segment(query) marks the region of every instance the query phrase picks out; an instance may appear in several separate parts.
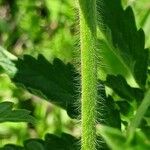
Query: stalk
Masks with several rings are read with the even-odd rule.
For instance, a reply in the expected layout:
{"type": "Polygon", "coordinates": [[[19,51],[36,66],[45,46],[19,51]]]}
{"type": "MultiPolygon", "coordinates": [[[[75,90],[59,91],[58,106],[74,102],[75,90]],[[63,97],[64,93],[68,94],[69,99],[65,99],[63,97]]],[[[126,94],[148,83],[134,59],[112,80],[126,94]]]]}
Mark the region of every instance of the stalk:
{"type": "Polygon", "coordinates": [[[150,105],[150,89],[149,89],[146,94],[143,100],[136,113],[135,116],[131,122],[128,130],[128,141],[126,142],[131,142],[132,139],[136,130],[140,124],[141,120],[142,120],[144,115],[148,109],[150,105]]]}
{"type": "Polygon", "coordinates": [[[97,21],[96,14],[96,0],[78,0],[79,2],[79,8],[80,26],[81,56],[81,86],[82,90],[81,101],[81,135],[81,149],[84,150],[95,150],[96,148],[96,130],[95,126],[96,114],[96,109],[97,89],[97,71],[96,50],[96,42],[97,38],[96,25],[96,19],[97,21]]]}

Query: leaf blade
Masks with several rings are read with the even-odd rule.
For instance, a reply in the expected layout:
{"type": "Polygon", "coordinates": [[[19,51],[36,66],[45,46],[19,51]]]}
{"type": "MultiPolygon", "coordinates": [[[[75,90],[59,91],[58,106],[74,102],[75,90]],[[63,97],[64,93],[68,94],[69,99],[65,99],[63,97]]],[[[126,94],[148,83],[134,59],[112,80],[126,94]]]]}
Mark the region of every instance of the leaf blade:
{"type": "Polygon", "coordinates": [[[13,110],[13,103],[11,102],[1,102],[0,105],[0,123],[5,122],[28,122],[34,124],[35,124],[36,121],[35,118],[28,114],[30,114],[30,111],[21,109],[19,110],[20,109],[16,110],[13,110]]]}

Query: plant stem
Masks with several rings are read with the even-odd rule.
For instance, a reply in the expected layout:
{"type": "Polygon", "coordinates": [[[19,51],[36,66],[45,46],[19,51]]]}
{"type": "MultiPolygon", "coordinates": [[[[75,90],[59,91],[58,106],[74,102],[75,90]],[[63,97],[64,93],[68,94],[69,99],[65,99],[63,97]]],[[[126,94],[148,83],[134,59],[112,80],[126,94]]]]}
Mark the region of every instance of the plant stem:
{"type": "Polygon", "coordinates": [[[134,135],[134,133],[136,129],[139,125],[141,121],[142,120],[144,115],[148,109],[148,108],[150,105],[150,89],[149,89],[146,94],[142,102],[137,111],[135,116],[131,122],[129,127],[128,134],[128,141],[129,143],[132,139],[134,135]]]}
{"type": "Polygon", "coordinates": [[[96,130],[95,126],[96,126],[95,122],[96,118],[96,109],[97,89],[97,70],[96,49],[96,42],[97,38],[96,25],[96,19],[97,21],[96,14],[96,0],[79,0],[79,6],[80,26],[80,30],[81,50],[81,82],[82,88],[81,105],[81,117],[82,127],[81,144],[82,150],[95,150],[96,148],[96,130]]]}

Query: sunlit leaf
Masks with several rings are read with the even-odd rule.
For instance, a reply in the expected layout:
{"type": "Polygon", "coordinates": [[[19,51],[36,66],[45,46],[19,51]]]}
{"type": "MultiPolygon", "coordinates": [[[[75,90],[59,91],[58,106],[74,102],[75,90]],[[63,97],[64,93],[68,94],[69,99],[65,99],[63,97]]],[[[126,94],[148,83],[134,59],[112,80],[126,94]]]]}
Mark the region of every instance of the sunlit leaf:
{"type": "Polygon", "coordinates": [[[12,61],[17,59],[17,57],[16,57],[0,46],[0,67],[5,71],[2,71],[8,74],[8,75],[12,77],[16,72],[17,70],[14,63],[12,61]]]}
{"type": "Polygon", "coordinates": [[[145,86],[147,75],[148,54],[148,50],[145,49],[145,38],[144,33],[142,29],[138,30],[136,26],[135,19],[132,9],[129,7],[124,10],[121,5],[121,1],[119,0],[98,0],[97,2],[98,12],[99,26],[101,38],[100,41],[100,54],[103,59],[102,58],[103,63],[106,67],[105,68],[106,72],[112,74],[116,75],[119,74],[123,75],[125,77],[129,77],[133,79],[134,78],[137,84],[143,88],[145,86]]]}

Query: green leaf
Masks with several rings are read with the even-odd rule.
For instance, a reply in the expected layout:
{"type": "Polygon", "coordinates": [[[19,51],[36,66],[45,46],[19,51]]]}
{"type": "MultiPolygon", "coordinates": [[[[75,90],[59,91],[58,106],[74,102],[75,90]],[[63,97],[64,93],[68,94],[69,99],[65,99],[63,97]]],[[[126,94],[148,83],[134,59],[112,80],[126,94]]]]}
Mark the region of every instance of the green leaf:
{"type": "Polygon", "coordinates": [[[30,112],[27,110],[20,109],[16,110],[13,110],[13,103],[11,102],[3,102],[1,103],[0,104],[0,123],[5,122],[28,122],[33,124],[35,123],[35,119],[30,115],[29,116],[30,112]]]}
{"type": "Polygon", "coordinates": [[[150,126],[146,126],[142,128],[143,133],[145,134],[149,141],[150,141],[150,126]]]}
{"type": "Polygon", "coordinates": [[[143,118],[147,111],[150,105],[150,89],[148,89],[148,90],[145,94],[144,98],[137,110],[135,115],[132,120],[128,129],[128,139],[129,141],[132,140],[133,137],[136,130],[139,126],[143,119],[143,118]]]}
{"type": "Polygon", "coordinates": [[[75,103],[77,100],[77,83],[76,79],[78,75],[76,72],[75,68],[70,63],[66,64],[65,64],[60,60],[55,58],[52,64],[47,61],[42,55],[39,55],[37,59],[34,58],[28,55],[25,55],[23,59],[17,59],[19,60],[15,62],[18,70],[13,80],[16,83],[22,84],[24,86],[31,92],[38,95],[42,96],[52,103],[57,105],[63,108],[68,110],[69,115],[73,117],[77,115],[76,111],[73,108],[75,107],[75,103]]]}
{"type": "Polygon", "coordinates": [[[11,145],[10,144],[3,146],[5,147],[1,149],[4,150],[51,150],[49,149],[56,150],[78,150],[80,149],[80,145],[79,140],[72,136],[72,135],[64,133],[63,132],[61,136],[57,136],[53,134],[46,134],[45,139],[46,140],[36,139],[29,139],[25,141],[24,142],[24,148],[19,146],[11,145]]]}
{"type": "Polygon", "coordinates": [[[5,145],[2,149],[1,147],[0,150],[25,150],[23,147],[10,144],[5,145]]]}
{"type": "Polygon", "coordinates": [[[30,150],[45,150],[44,145],[44,141],[39,139],[28,139],[30,140],[26,140],[24,143],[25,149],[30,150]]]}
{"type": "Polygon", "coordinates": [[[108,145],[112,150],[122,150],[123,147],[125,150],[125,145],[126,139],[122,134],[120,130],[110,127],[104,126],[99,126],[98,128],[98,132],[97,130],[98,134],[100,134],[102,136],[108,145]]]}
{"type": "Polygon", "coordinates": [[[13,77],[17,70],[14,63],[11,61],[16,60],[17,60],[17,57],[16,57],[0,46],[0,67],[5,71],[2,71],[6,73],[10,76],[13,77]]]}
{"type": "Polygon", "coordinates": [[[80,148],[79,141],[75,138],[72,136],[68,134],[63,133],[61,136],[62,137],[55,136],[57,135],[47,134],[45,137],[45,146],[46,150],[48,150],[50,146],[54,149],[52,150],[79,150],[80,148]]]}
{"type": "Polygon", "coordinates": [[[150,28],[149,24],[150,20],[150,11],[148,7],[145,7],[149,4],[149,0],[143,0],[141,1],[137,1],[134,3],[132,3],[132,6],[134,10],[137,22],[139,27],[143,27],[142,28],[144,31],[146,35],[146,47],[150,47],[150,35],[149,37],[150,33],[150,28]]]}
{"type": "Polygon", "coordinates": [[[105,87],[103,82],[99,80],[98,83],[98,96],[96,109],[97,113],[97,122],[101,124],[104,124],[109,126],[119,128],[120,130],[121,126],[121,120],[119,111],[116,109],[115,102],[111,96],[110,95],[106,96],[106,92],[105,87]]]}
{"type": "Polygon", "coordinates": [[[100,41],[101,41],[100,46],[101,44],[101,53],[100,53],[102,58],[103,64],[105,64],[107,73],[114,74],[114,75],[119,74],[124,75],[122,76],[127,77],[129,76],[133,78],[133,76],[135,80],[138,85],[143,88],[145,85],[147,76],[148,56],[148,50],[144,48],[145,44],[145,38],[144,33],[142,29],[138,30],[136,26],[134,15],[132,9],[129,7],[125,10],[124,11],[121,5],[121,0],[98,0],[97,2],[98,8],[97,10],[99,22],[99,26],[101,38],[100,41]],[[105,12],[101,13],[102,9],[105,12]],[[107,71],[107,69],[110,70],[111,71],[107,71]],[[112,68],[115,67],[115,69],[112,68]],[[116,67],[119,66],[118,68],[116,67]]]}
{"type": "Polygon", "coordinates": [[[118,101],[116,102],[119,107],[119,112],[123,115],[129,118],[133,117],[134,112],[134,108],[130,105],[131,104],[126,101],[118,101]]]}
{"type": "Polygon", "coordinates": [[[121,120],[119,111],[115,108],[115,103],[112,97],[110,96],[107,97],[105,92],[105,88],[103,84],[101,83],[99,83],[99,87],[98,90],[99,96],[97,104],[97,113],[98,111],[97,121],[98,123],[107,125],[113,127],[119,128],[120,130],[121,126],[121,120]]]}
{"type": "Polygon", "coordinates": [[[116,109],[114,100],[113,99],[111,96],[108,96],[106,100],[107,102],[107,111],[108,109],[107,114],[108,112],[107,118],[105,118],[108,123],[109,121],[109,124],[108,125],[112,127],[114,127],[120,129],[121,129],[121,123],[120,112],[116,109]]]}
{"type": "Polygon", "coordinates": [[[134,139],[132,141],[129,146],[131,150],[133,149],[136,150],[149,150],[150,148],[150,142],[146,136],[145,137],[144,133],[139,130],[140,131],[137,130],[135,134],[134,139]]]}
{"type": "Polygon", "coordinates": [[[136,100],[140,102],[141,102],[144,97],[144,91],[138,88],[134,88],[129,85],[128,84],[124,78],[120,75],[115,76],[111,75],[108,75],[105,83],[108,87],[112,88],[114,91],[115,92],[122,98],[126,99],[128,101],[136,100]]]}
{"type": "Polygon", "coordinates": [[[99,126],[98,129],[98,134],[100,134],[104,139],[110,148],[110,149],[115,150],[123,150],[121,149],[128,150],[149,150],[150,148],[150,142],[148,142],[146,138],[142,132],[136,132],[135,136],[131,143],[129,143],[127,142],[128,136],[124,136],[122,132],[120,130],[113,128],[105,126],[99,126]]]}

